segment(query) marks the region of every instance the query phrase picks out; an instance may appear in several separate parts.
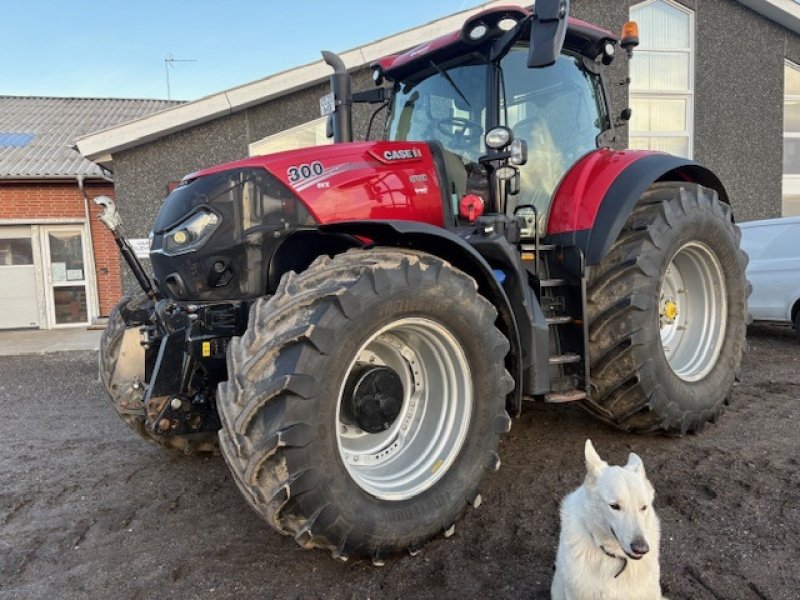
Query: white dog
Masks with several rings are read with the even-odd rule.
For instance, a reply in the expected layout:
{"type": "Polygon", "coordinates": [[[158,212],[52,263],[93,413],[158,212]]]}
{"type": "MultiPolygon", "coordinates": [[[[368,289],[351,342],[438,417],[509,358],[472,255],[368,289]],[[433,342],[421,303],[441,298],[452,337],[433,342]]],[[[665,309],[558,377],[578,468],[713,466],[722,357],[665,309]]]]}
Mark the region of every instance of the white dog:
{"type": "Polygon", "coordinates": [[[556,562],[556,570],[551,589],[552,600],[661,600],[659,557],[660,526],[653,508],[654,488],[647,479],[642,460],[632,452],[625,467],[610,466],[600,458],[590,440],[585,443],[586,477],[583,484],[564,499],[561,506],[561,530],[556,562]]]}

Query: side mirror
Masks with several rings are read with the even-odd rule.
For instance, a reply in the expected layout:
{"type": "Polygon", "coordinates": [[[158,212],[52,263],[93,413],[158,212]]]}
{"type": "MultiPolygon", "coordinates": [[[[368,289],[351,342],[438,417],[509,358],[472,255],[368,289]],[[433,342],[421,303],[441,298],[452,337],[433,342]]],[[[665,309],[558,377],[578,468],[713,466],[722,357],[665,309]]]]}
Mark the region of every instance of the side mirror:
{"type": "Polygon", "coordinates": [[[530,49],[527,64],[528,68],[544,68],[554,64],[561,52],[566,34],[569,9],[569,0],[537,0],[535,4],[534,13],[531,26],[530,49]]]}

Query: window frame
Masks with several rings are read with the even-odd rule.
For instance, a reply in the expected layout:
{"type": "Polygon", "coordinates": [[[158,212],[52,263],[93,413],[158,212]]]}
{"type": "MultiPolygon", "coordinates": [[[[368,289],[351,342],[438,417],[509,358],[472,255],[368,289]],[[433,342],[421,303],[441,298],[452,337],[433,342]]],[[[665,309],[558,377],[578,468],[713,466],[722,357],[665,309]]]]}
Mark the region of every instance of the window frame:
{"type": "Polygon", "coordinates": [[[680,90],[651,89],[645,90],[634,90],[632,82],[629,88],[629,105],[633,106],[633,99],[652,100],[659,100],[682,99],[686,101],[686,129],[682,132],[654,132],[636,131],[631,127],[628,132],[629,138],[643,137],[648,138],[687,139],[687,159],[693,159],[695,142],[694,138],[695,128],[695,78],[696,34],[695,11],[672,0],[647,0],[629,7],[629,19],[634,20],[634,11],[656,3],[665,4],[683,13],[688,16],[688,40],[689,46],[685,48],[655,48],[642,44],[636,48],[635,53],[650,52],[668,54],[688,55],[688,89],[680,90]]]}
{"type": "MultiPolygon", "coordinates": [[[[248,156],[264,155],[264,152],[259,152],[259,148],[274,141],[282,139],[292,135],[300,131],[304,131],[313,125],[314,127],[327,122],[328,117],[322,116],[289,128],[255,141],[248,144],[248,156]]],[[[333,144],[333,140],[329,137],[323,145],[333,144]]],[[[271,154],[287,150],[268,151],[267,154],[271,154]]],[[[315,147],[313,146],[305,146],[300,148],[311,147],[315,147]]]]}
{"type": "MultiPolygon", "coordinates": [[[[783,172],[783,160],[782,162],[782,182],[781,205],[781,216],[794,216],[796,215],[787,213],[787,197],[795,197],[800,196],[800,174],[794,174],[783,172]]],[[[783,136],[782,143],[787,139],[800,139],[800,131],[796,132],[787,132],[785,118],[785,108],[787,101],[795,101],[800,102],[800,94],[787,94],[786,69],[793,69],[800,74],[800,65],[788,59],[784,59],[784,92],[783,97],[784,113],[782,125],[783,136]]],[[[782,152],[784,151],[785,143],[782,146],[782,152]]]]}

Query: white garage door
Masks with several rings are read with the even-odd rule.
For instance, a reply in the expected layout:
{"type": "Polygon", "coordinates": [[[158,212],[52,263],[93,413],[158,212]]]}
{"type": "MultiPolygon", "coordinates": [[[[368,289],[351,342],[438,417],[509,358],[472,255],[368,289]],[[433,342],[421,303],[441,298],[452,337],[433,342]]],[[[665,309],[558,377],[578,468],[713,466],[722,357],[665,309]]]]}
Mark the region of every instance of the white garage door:
{"type": "Polygon", "coordinates": [[[38,327],[38,313],[36,281],[30,226],[23,227],[0,227],[0,329],[38,327]]]}

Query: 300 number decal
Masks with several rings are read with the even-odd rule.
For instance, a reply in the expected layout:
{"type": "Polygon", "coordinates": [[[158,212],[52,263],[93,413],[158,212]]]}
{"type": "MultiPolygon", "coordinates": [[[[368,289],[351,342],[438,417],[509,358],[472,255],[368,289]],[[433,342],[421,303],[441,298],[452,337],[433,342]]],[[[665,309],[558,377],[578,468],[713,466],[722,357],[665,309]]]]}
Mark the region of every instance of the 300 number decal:
{"type": "Polygon", "coordinates": [[[297,166],[292,166],[287,169],[287,175],[290,182],[295,183],[315,177],[320,176],[324,173],[324,168],[321,162],[316,161],[309,164],[304,164],[297,166]]]}

